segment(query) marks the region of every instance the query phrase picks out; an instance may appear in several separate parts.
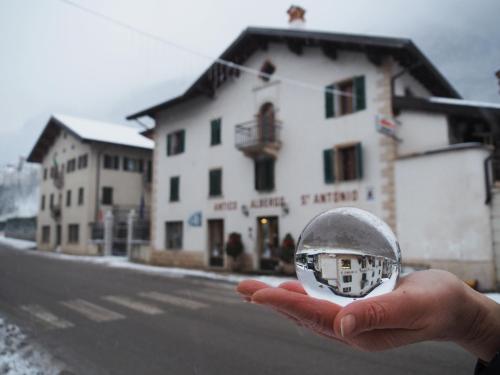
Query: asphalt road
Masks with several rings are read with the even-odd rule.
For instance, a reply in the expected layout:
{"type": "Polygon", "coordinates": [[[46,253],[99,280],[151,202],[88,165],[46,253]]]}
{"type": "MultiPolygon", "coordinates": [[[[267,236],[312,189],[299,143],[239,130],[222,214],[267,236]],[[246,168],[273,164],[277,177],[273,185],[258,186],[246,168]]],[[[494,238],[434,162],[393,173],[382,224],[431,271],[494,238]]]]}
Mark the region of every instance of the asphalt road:
{"type": "Polygon", "coordinates": [[[420,374],[472,374],[475,359],[457,346],[446,343],[424,343],[382,353],[364,353],[353,350],[341,344],[312,334],[260,307],[240,301],[231,284],[192,278],[170,278],[130,270],[112,269],[102,265],[56,259],[38,255],[33,251],[19,251],[0,245],[0,313],[27,333],[29,337],[63,363],[74,374],[135,374],[301,374],[372,374],[383,375],[420,374]]]}

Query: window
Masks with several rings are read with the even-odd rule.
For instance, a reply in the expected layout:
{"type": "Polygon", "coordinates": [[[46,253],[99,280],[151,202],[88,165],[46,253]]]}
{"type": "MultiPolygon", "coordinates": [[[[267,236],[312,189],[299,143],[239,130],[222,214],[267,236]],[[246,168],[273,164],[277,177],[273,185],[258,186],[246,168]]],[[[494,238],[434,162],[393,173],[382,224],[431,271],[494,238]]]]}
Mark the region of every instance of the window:
{"type": "Polygon", "coordinates": [[[89,155],[85,154],[78,157],[78,169],[83,169],[87,167],[88,163],[88,156],[89,155]]]}
{"type": "Polygon", "coordinates": [[[76,170],[76,160],[75,158],[68,160],[66,167],[67,167],[66,169],[67,173],[71,173],[76,170]]]}
{"type": "Polygon", "coordinates": [[[82,187],[81,186],[78,190],[78,205],[83,205],[84,201],[84,188],[82,187]]]}
{"type": "Polygon", "coordinates": [[[336,181],[345,181],[358,180],[362,178],[363,173],[362,147],[361,143],[354,143],[356,144],[342,145],[338,145],[331,149],[323,150],[324,183],[332,183],[336,181]]]}
{"type": "Polygon", "coordinates": [[[171,177],[170,180],[170,191],[169,200],[170,202],[174,202],[179,201],[179,192],[180,182],[180,178],[181,177],[177,176],[175,177],[171,177]]]}
{"type": "Polygon", "coordinates": [[[209,171],[209,195],[210,197],[221,196],[222,194],[222,169],[215,169],[209,171]]]}
{"type": "Polygon", "coordinates": [[[48,171],[47,168],[44,168],[43,175],[43,179],[46,180],[47,180],[48,171]]]}
{"type": "Polygon", "coordinates": [[[362,273],[362,281],[366,281],[367,279],[367,274],[366,273],[362,273]]]}
{"type": "Polygon", "coordinates": [[[271,158],[267,159],[255,160],[255,189],[258,191],[269,191],[274,189],[274,159],[271,158]]]}
{"type": "Polygon", "coordinates": [[[351,292],[351,287],[347,287],[343,288],[343,293],[347,293],[351,292]]]}
{"type": "Polygon", "coordinates": [[[346,283],[352,282],[352,275],[347,275],[343,276],[343,282],[346,283]]]}
{"type": "Polygon", "coordinates": [[[270,76],[275,72],[276,68],[274,64],[269,60],[266,60],[262,65],[260,70],[261,74],[260,73],[259,78],[263,80],[264,82],[268,82],[270,80],[270,76]]]}
{"type": "Polygon", "coordinates": [[[50,197],[50,204],[49,202],[50,208],[53,208],[54,204],[54,194],[51,194],[50,197]]]}
{"type": "Polygon", "coordinates": [[[123,169],[124,171],[137,172],[142,172],[143,170],[143,160],[141,159],[136,159],[125,157],[123,159],[123,169]]]}
{"type": "Polygon", "coordinates": [[[77,244],[79,241],[79,225],[77,224],[69,224],[68,227],[68,243],[73,244],[77,244]]]}
{"type": "Polygon", "coordinates": [[[105,205],[112,205],[113,203],[113,188],[111,187],[103,187],[102,190],[102,204],[105,205]]]}
{"type": "Polygon", "coordinates": [[[183,153],[185,148],[185,132],[184,130],[180,130],[173,133],[168,134],[167,137],[167,156],[175,155],[178,154],[183,153]]]}
{"type": "Polygon", "coordinates": [[[183,245],[183,221],[173,221],[171,222],[166,222],[166,241],[165,248],[171,250],[177,250],[182,249],[183,245]]]}
{"type": "Polygon", "coordinates": [[[51,179],[55,178],[56,172],[56,167],[54,166],[53,165],[50,169],[50,178],[53,178],[51,179]]]}
{"type": "Polygon", "coordinates": [[[326,86],[325,91],[325,118],[331,118],[348,114],[366,109],[365,76],[359,76],[354,78],[334,84],[326,86]],[[337,93],[339,92],[345,93],[346,94],[337,93]]]}
{"type": "Polygon", "coordinates": [[[219,118],[211,121],[211,138],[210,145],[212,146],[221,144],[221,118],[219,118]]]}
{"type": "Polygon", "coordinates": [[[351,260],[349,259],[341,259],[341,268],[344,269],[351,269],[351,260]]]}
{"type": "Polygon", "coordinates": [[[45,210],[45,195],[42,195],[41,200],[41,211],[45,210]]]}
{"type": "Polygon", "coordinates": [[[66,195],[66,205],[67,207],[71,206],[71,190],[67,190],[66,195]]]}
{"type": "Polygon", "coordinates": [[[103,166],[104,169],[108,169],[119,170],[120,164],[120,160],[119,156],[106,155],[105,153],[104,157],[103,166]]]}
{"type": "Polygon", "coordinates": [[[46,225],[48,226],[42,226],[42,243],[49,243],[50,241],[50,226],[46,225]]]}

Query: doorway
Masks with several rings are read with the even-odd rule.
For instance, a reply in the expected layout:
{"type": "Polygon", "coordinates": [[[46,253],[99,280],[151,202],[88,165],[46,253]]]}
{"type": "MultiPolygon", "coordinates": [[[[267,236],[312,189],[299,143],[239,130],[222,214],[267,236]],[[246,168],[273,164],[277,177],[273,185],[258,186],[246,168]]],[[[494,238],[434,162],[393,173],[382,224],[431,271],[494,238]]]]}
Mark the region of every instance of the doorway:
{"type": "Polygon", "coordinates": [[[208,240],[209,262],[209,267],[224,267],[224,219],[208,219],[208,240]]]}
{"type": "Polygon", "coordinates": [[[257,230],[258,252],[260,261],[259,264],[261,270],[270,270],[274,271],[278,267],[279,261],[279,218],[276,216],[257,217],[257,224],[258,232],[257,230]]]}

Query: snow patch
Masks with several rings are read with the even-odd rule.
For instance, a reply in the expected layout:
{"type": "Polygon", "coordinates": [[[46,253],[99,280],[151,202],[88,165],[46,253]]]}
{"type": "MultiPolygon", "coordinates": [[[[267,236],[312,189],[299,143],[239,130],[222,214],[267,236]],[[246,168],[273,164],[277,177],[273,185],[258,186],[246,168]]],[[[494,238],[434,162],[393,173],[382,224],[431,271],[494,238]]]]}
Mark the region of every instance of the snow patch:
{"type": "Polygon", "coordinates": [[[486,296],[490,298],[496,302],[500,304],[500,293],[485,293],[486,296]]]}
{"type": "Polygon", "coordinates": [[[26,335],[15,325],[8,323],[0,316],[0,374],[5,375],[41,375],[60,374],[64,367],[55,361],[49,354],[44,352],[37,348],[32,344],[28,342],[26,335]]]}
{"type": "Polygon", "coordinates": [[[0,234],[0,243],[7,245],[14,248],[24,250],[31,249],[35,249],[36,247],[36,242],[5,237],[2,232],[2,234],[0,234]]]}

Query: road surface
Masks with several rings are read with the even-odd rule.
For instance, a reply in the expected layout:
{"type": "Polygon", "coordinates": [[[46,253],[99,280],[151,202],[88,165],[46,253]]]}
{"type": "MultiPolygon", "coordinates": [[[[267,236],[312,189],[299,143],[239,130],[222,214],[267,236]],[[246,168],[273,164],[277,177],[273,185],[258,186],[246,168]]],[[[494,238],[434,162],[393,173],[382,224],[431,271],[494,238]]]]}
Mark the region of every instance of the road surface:
{"type": "Polygon", "coordinates": [[[34,251],[15,250],[0,244],[0,314],[18,326],[35,342],[64,364],[71,374],[240,374],[284,374],[288,375],[363,374],[391,375],[412,374],[472,374],[475,359],[457,346],[446,343],[424,343],[382,353],[364,353],[353,350],[339,343],[312,334],[258,306],[242,302],[235,292],[233,284],[193,278],[173,278],[124,269],[113,269],[103,265],[58,259],[39,255],[34,251]]]}

